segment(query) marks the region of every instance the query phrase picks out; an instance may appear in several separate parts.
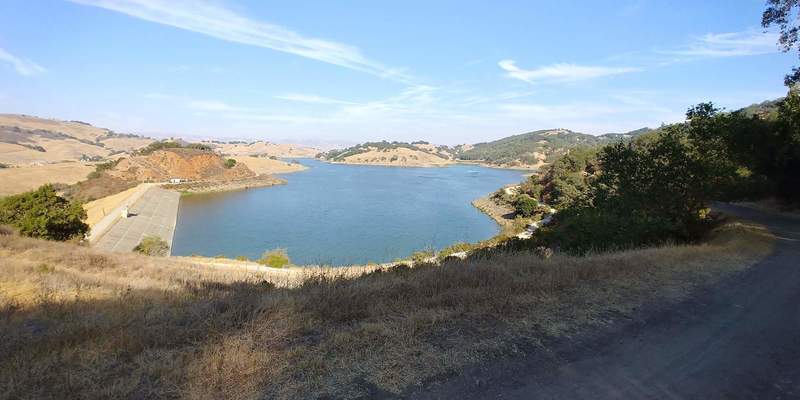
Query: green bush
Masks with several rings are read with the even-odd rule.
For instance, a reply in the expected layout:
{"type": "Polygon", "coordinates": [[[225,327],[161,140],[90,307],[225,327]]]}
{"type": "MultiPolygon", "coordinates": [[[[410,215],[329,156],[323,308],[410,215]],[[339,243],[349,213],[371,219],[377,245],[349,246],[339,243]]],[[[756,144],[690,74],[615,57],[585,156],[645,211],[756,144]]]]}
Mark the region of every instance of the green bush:
{"type": "Polygon", "coordinates": [[[152,256],[166,256],[169,250],[169,246],[167,242],[163,240],[159,237],[154,235],[150,235],[144,237],[140,243],[134,248],[134,251],[147,255],[152,256]]]}
{"type": "Polygon", "coordinates": [[[539,235],[548,247],[558,247],[570,253],[583,254],[589,251],[603,251],[651,245],[667,242],[687,242],[697,239],[707,224],[705,209],[710,201],[718,195],[719,183],[727,169],[717,166],[717,161],[693,141],[682,124],[665,128],[652,140],[636,143],[619,143],[603,148],[598,158],[603,170],[575,200],[559,212],[556,226],[542,230],[539,235]]]}
{"type": "Polygon", "coordinates": [[[525,217],[531,217],[535,215],[541,208],[539,203],[537,200],[526,194],[521,194],[516,197],[513,203],[516,213],[525,217]]]}
{"type": "Polygon", "coordinates": [[[234,159],[229,158],[224,161],[224,167],[229,169],[234,167],[237,163],[238,162],[234,159]]]}
{"type": "Polygon", "coordinates": [[[241,256],[241,255],[234,258],[238,261],[249,261],[249,258],[246,256],[241,256]]]}
{"type": "Polygon", "coordinates": [[[87,179],[96,179],[102,176],[103,172],[114,168],[120,161],[122,159],[116,159],[118,160],[113,160],[102,163],[95,164],[95,171],[93,171],[87,175],[87,179]]]}
{"type": "Polygon", "coordinates": [[[420,264],[428,262],[429,259],[434,256],[434,252],[431,250],[423,250],[425,251],[420,251],[414,252],[411,256],[411,261],[415,264],[420,264]]]}
{"type": "Polygon", "coordinates": [[[261,258],[256,262],[262,265],[266,265],[273,268],[281,268],[290,264],[290,260],[288,255],[285,249],[277,249],[264,252],[261,258]]]}
{"type": "Polygon", "coordinates": [[[89,229],[88,225],[83,222],[87,214],[79,203],[70,201],[57,195],[52,185],[45,185],[36,190],[0,199],[0,224],[6,224],[17,228],[20,234],[25,236],[62,241],[81,238],[89,229]]]}
{"type": "Polygon", "coordinates": [[[472,250],[474,246],[471,244],[463,242],[458,242],[443,249],[438,253],[438,257],[441,259],[445,258],[455,253],[468,252],[472,250]]]}

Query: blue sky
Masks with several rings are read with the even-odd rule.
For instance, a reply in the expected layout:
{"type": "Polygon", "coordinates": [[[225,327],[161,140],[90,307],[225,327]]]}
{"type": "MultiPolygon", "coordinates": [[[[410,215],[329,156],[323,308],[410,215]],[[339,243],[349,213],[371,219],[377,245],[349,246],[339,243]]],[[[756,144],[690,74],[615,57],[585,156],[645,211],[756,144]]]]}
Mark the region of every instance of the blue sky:
{"type": "Polygon", "coordinates": [[[779,53],[774,35],[758,27],[764,0],[670,1],[666,0],[564,1],[338,1],[30,0],[3,0],[0,4],[0,111],[83,121],[125,132],[202,137],[249,138],[310,143],[352,143],[367,140],[424,140],[449,144],[484,141],[537,129],[564,128],[595,134],[624,131],[681,120],[688,105],[709,100],[732,109],[784,95],[783,76],[797,61],[796,54],[779,53]]]}

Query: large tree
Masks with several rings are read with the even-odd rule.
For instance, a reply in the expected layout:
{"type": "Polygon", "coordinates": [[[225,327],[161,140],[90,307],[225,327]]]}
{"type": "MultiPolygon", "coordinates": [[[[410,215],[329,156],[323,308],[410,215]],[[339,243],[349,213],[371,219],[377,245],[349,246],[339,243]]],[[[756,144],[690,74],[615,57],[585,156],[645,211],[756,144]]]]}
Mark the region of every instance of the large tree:
{"type": "MultiPolygon", "coordinates": [[[[767,0],[767,8],[764,12],[762,18],[762,27],[767,28],[774,26],[778,26],[780,30],[779,39],[779,44],[785,53],[796,47],[800,50],[800,46],[798,46],[798,37],[800,33],[800,0],[767,0]]],[[[786,86],[791,86],[800,81],[800,68],[795,67],[790,74],[786,76],[785,80],[786,86]]]]}

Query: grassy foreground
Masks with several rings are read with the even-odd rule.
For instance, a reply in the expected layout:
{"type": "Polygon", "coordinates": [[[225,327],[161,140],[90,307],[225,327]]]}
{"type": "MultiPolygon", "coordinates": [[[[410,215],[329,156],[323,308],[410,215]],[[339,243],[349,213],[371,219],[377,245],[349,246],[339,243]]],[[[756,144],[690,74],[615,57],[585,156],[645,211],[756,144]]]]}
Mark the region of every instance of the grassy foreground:
{"type": "Polygon", "coordinates": [[[0,398],[303,398],[325,396],[352,398],[380,391],[395,392],[482,360],[515,353],[517,343],[541,344],[542,339],[572,335],[608,322],[610,315],[626,315],[646,301],[675,301],[696,287],[748,266],[771,251],[772,238],[762,227],[730,221],[714,231],[705,245],[670,246],[583,257],[556,256],[545,260],[528,253],[502,254],[487,258],[345,275],[320,269],[292,281],[285,276],[189,265],[168,259],[100,253],[79,246],[0,235],[0,374],[0,398]]]}

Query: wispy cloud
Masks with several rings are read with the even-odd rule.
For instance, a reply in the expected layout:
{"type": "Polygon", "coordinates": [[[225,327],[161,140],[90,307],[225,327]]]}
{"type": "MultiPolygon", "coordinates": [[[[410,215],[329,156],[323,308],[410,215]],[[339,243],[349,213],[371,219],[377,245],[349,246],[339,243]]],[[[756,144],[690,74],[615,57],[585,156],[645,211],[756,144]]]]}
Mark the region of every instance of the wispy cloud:
{"type": "Polygon", "coordinates": [[[316,95],[290,93],[287,94],[275,96],[276,99],[284,100],[288,101],[312,104],[357,104],[357,103],[349,101],[337,99],[316,95]]]}
{"type": "Polygon", "coordinates": [[[170,0],[69,0],[75,3],[103,8],[125,14],[136,18],[195,32],[228,41],[271,49],[304,57],[406,83],[412,79],[404,73],[402,69],[392,68],[364,56],[358,48],[333,41],[305,36],[280,26],[254,20],[230,10],[219,4],[208,1],[170,0]]]}
{"type": "Polygon", "coordinates": [[[1,48],[0,49],[0,61],[7,63],[19,74],[25,76],[32,76],[40,74],[46,71],[46,69],[32,61],[15,56],[1,48]]]}
{"type": "Polygon", "coordinates": [[[567,83],[580,81],[603,77],[640,71],[640,68],[624,67],[586,66],[564,63],[549,65],[530,70],[526,70],[517,66],[515,61],[510,59],[504,59],[497,64],[505,71],[509,77],[527,82],[531,84],[544,83],[567,83]]]}
{"type": "Polygon", "coordinates": [[[774,53],[779,51],[777,44],[777,34],[773,33],[766,33],[758,31],[750,30],[749,31],[725,33],[709,33],[705,35],[693,38],[692,42],[686,47],[682,49],[661,51],[661,53],[670,55],[696,58],[728,57],[747,56],[774,53]]]}
{"type": "Polygon", "coordinates": [[[248,110],[242,107],[234,106],[218,100],[198,99],[159,93],[148,93],[143,97],[152,100],[166,101],[180,107],[195,111],[214,112],[240,112],[248,110]]]}

